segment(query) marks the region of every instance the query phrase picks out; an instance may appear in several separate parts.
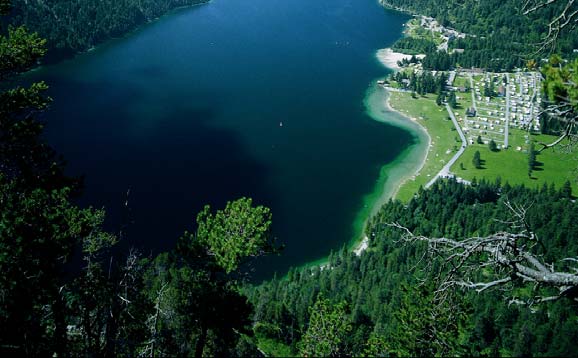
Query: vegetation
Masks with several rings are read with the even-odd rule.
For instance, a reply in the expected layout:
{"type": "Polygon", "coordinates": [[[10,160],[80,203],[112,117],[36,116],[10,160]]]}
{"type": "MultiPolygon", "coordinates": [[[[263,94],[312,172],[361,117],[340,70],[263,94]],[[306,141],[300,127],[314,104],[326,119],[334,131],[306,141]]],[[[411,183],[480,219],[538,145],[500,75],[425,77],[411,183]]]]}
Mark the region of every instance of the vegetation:
{"type": "Polygon", "coordinates": [[[543,91],[547,98],[543,106],[545,108],[540,122],[542,133],[558,135],[557,139],[551,142],[541,142],[539,152],[555,146],[565,139],[575,142],[578,137],[577,129],[578,115],[578,77],[577,73],[578,69],[578,59],[565,64],[561,58],[555,55],[551,57],[549,63],[543,67],[542,72],[545,78],[543,85],[543,91]]]}
{"type": "Polygon", "coordinates": [[[307,357],[312,356],[322,357],[337,356],[343,355],[346,351],[344,343],[351,330],[351,326],[350,319],[346,312],[346,302],[335,305],[331,304],[329,300],[319,296],[316,302],[310,309],[310,319],[307,329],[299,346],[300,355],[307,357]]]}
{"type": "MultiPolygon", "coordinates": [[[[559,139],[536,151],[532,140],[528,153],[506,150],[496,153],[496,143],[468,147],[457,174],[467,179],[469,155],[480,176],[492,177],[508,163],[512,183],[539,179],[542,186],[532,188],[472,178],[469,187],[452,180],[435,182],[429,190],[417,189],[433,176],[457,148],[458,139],[447,138],[453,127],[442,105],[445,75],[409,73],[411,93],[394,93],[395,105],[427,127],[433,141],[430,156],[420,175],[406,185],[402,201],[390,201],[369,221],[366,231],[370,246],[358,256],[344,249],[330,255],[326,266],[291,269],[286,278],[276,278],[259,286],[246,285],[246,264],[255,257],[279,252],[270,234],[271,211],[244,198],[228,203],[224,209],[214,211],[208,206],[198,214],[194,232],[184,232],[173,251],[146,258],[137,252],[113,253],[119,237],[103,230],[105,211],[75,206],[74,198],[81,194],[81,180],[65,176],[63,163],[42,139],[43,125],[37,117],[50,103],[44,82],[9,89],[12,78],[36,65],[46,52],[46,42],[23,27],[7,27],[0,39],[0,205],[0,352],[5,355],[188,356],[260,356],[257,341],[269,354],[323,356],[573,355],[578,347],[576,258],[578,254],[578,212],[566,157],[547,149],[571,139],[575,117],[575,63],[546,66],[546,93],[555,106],[567,109],[568,118],[556,117],[565,129],[559,139]],[[533,177],[517,177],[526,169],[533,177]],[[438,94],[435,101],[427,95],[438,94]]],[[[115,3],[97,2],[37,2],[40,11],[77,11],[88,24],[97,24],[99,37],[80,32],[73,48],[65,40],[62,50],[75,51],[94,40],[121,33],[139,21],[150,19],[145,11],[128,1],[115,3]],[[118,27],[107,25],[101,14],[115,14],[112,20],[118,27]]],[[[431,8],[432,1],[397,1],[397,6],[416,7],[442,16],[445,8],[448,17],[440,21],[459,27],[468,24],[474,29],[484,11],[497,8],[475,2],[469,10],[473,17],[462,23],[454,1],[431,8]]],[[[487,32],[489,24],[484,22],[486,38],[479,41],[495,41],[505,34],[515,34],[516,27],[487,32]]],[[[22,10],[18,1],[14,18],[31,19],[22,10]]],[[[7,0],[0,0],[0,15],[12,8],[7,0]]],[[[457,108],[456,97],[449,95],[448,104],[457,108]]],[[[175,6],[185,3],[176,1],[157,6],[175,6]]],[[[549,137],[535,136],[536,143],[549,137]]],[[[530,35],[517,33],[525,41],[530,35]]],[[[501,18],[501,10],[491,16],[501,18]]]]}
{"type": "Polygon", "coordinates": [[[392,45],[392,49],[397,52],[400,52],[406,54],[414,55],[434,52],[437,48],[434,42],[428,39],[420,39],[407,37],[403,37],[397,41],[392,45]]]}
{"type": "MultiPolygon", "coordinates": [[[[195,233],[184,233],[174,251],[145,259],[136,250],[125,254],[113,253],[118,237],[101,229],[106,213],[91,208],[81,209],[72,202],[80,192],[80,179],[65,177],[63,164],[42,138],[43,125],[37,118],[51,100],[45,96],[46,84],[36,83],[26,87],[7,89],[0,93],[0,269],[3,273],[0,283],[0,351],[3,355],[62,356],[155,356],[159,355],[208,356],[254,356],[258,353],[252,334],[250,316],[252,308],[238,288],[246,279],[245,264],[253,258],[278,251],[269,233],[271,215],[268,208],[253,205],[251,200],[244,198],[228,203],[225,209],[212,213],[208,206],[198,215],[195,233]]],[[[45,52],[45,41],[22,27],[9,29],[0,39],[0,73],[4,89],[14,76],[33,67],[45,52]]],[[[7,11],[10,7],[8,1],[0,0],[0,10],[7,11]]]]}
{"type": "Polygon", "coordinates": [[[390,95],[390,103],[393,108],[403,114],[415,119],[419,124],[425,127],[431,139],[431,145],[424,166],[416,176],[407,180],[399,189],[396,197],[403,201],[407,201],[413,197],[420,187],[425,186],[442,168],[452,157],[457,145],[460,143],[459,137],[448,136],[448,133],[452,133],[453,123],[447,120],[447,112],[445,108],[438,106],[433,98],[428,97],[412,98],[409,93],[404,93],[392,92],[390,95]]]}
{"type": "Polygon", "coordinates": [[[111,38],[121,36],[141,25],[154,19],[178,7],[189,6],[205,2],[208,0],[172,0],[166,1],[144,0],[80,0],[76,1],[62,0],[45,1],[39,0],[13,0],[13,10],[8,23],[24,25],[31,30],[36,32],[48,40],[49,57],[57,59],[87,50],[111,38]]]}
{"type": "Polygon", "coordinates": [[[491,139],[488,145],[488,147],[490,150],[490,151],[494,152],[498,151],[498,148],[496,142],[492,139],[491,139]]]}
{"type": "Polygon", "coordinates": [[[443,72],[434,76],[430,71],[423,71],[419,74],[414,71],[409,72],[405,71],[402,71],[391,74],[391,80],[397,82],[401,87],[412,91],[423,96],[429,93],[434,93],[441,94],[445,87],[447,79],[447,75],[443,72]]]}
{"type": "Polygon", "coordinates": [[[528,176],[531,177],[532,173],[532,172],[535,168],[536,164],[536,153],[534,143],[531,143],[530,147],[528,151],[528,176]]]}
{"type": "Polygon", "coordinates": [[[479,151],[476,151],[474,154],[472,161],[472,163],[476,169],[481,169],[482,167],[482,163],[481,156],[479,151]]]}
{"type": "MultiPolygon", "coordinates": [[[[573,190],[577,190],[576,171],[578,164],[575,152],[567,151],[564,147],[556,148],[536,153],[534,166],[530,177],[528,176],[529,168],[529,150],[523,150],[519,151],[512,148],[495,152],[490,150],[488,145],[482,144],[469,145],[459,160],[464,164],[463,168],[457,163],[450,168],[453,174],[471,182],[474,178],[494,181],[498,179],[507,180],[512,184],[521,185],[531,188],[540,187],[545,184],[554,184],[558,187],[562,187],[566,181],[570,182],[573,190]],[[476,151],[479,151],[483,160],[483,170],[474,170],[475,166],[471,164],[476,151]]],[[[557,137],[542,135],[534,135],[530,137],[530,143],[550,142],[557,137]]],[[[514,147],[519,145],[517,140],[510,139],[514,147]]],[[[566,140],[560,143],[563,147],[568,145],[570,141],[566,140]]],[[[523,135],[521,141],[523,142],[523,135]]]]}
{"type": "MultiPolygon", "coordinates": [[[[352,327],[343,344],[348,355],[359,356],[368,351],[407,356],[442,355],[572,355],[576,348],[577,329],[574,323],[576,317],[576,303],[570,297],[529,307],[510,303],[513,298],[522,299],[551,291],[548,287],[528,285],[521,279],[500,290],[487,290],[482,294],[463,288],[456,288],[443,298],[435,294],[437,280],[452,268],[445,265],[443,257],[423,257],[423,245],[404,245],[402,239],[404,232],[391,225],[396,222],[416,235],[461,239],[472,236],[484,236],[495,232],[516,230],[508,224],[513,215],[507,204],[523,205],[532,203],[526,214],[527,223],[540,239],[541,244],[532,246],[531,251],[562,268],[565,264],[557,259],[578,254],[576,242],[576,203],[570,200],[567,189],[561,190],[548,186],[532,190],[517,186],[491,184],[483,181],[464,186],[453,181],[439,182],[406,203],[396,201],[386,204],[368,225],[366,233],[371,239],[369,248],[360,257],[343,249],[330,255],[328,266],[323,269],[316,267],[290,270],[286,278],[273,280],[250,290],[250,299],[256,308],[254,319],[260,325],[267,325],[270,329],[257,334],[283,343],[297,350],[309,329],[313,316],[310,309],[321,296],[335,304],[346,301],[351,309],[344,320],[350,319],[352,327]]],[[[479,271],[478,277],[492,277],[493,271],[479,271]]]]}
{"type": "MultiPolygon", "coordinates": [[[[525,67],[527,59],[537,57],[536,53],[544,41],[544,36],[548,33],[550,21],[565,8],[566,2],[550,2],[549,6],[539,8],[525,15],[522,11],[522,2],[517,0],[505,0],[477,1],[473,0],[440,2],[435,0],[380,0],[384,6],[403,10],[415,14],[430,16],[436,19],[444,26],[452,28],[469,35],[465,39],[459,38],[449,42],[450,49],[463,49],[464,51],[450,53],[442,51],[432,50],[424,52],[427,56],[423,61],[424,68],[431,70],[447,70],[459,67],[466,68],[477,67],[496,72],[525,67]]],[[[578,48],[577,30],[568,26],[563,36],[559,36],[554,44],[553,51],[568,57],[573,56],[573,49],[578,48]]],[[[427,49],[423,44],[423,39],[418,38],[414,40],[404,39],[401,45],[393,45],[398,47],[427,49]],[[413,41],[417,45],[409,45],[413,41]]]]}

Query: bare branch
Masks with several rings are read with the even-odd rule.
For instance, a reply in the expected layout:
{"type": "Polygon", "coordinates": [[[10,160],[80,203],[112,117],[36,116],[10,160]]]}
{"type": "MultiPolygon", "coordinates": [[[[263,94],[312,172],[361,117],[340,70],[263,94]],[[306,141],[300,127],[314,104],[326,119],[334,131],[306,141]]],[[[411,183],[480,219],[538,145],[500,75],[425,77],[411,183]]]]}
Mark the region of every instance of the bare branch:
{"type": "Polygon", "coordinates": [[[569,28],[572,29],[578,24],[578,9],[576,9],[576,0],[525,0],[523,6],[522,11],[524,15],[529,15],[535,13],[544,8],[552,5],[556,3],[561,3],[565,1],[566,3],[561,11],[551,19],[548,25],[548,32],[542,43],[539,51],[543,51],[550,46],[553,49],[562,31],[569,28]]]}
{"type": "MultiPolygon", "coordinates": [[[[574,299],[575,292],[578,287],[578,269],[572,268],[568,271],[555,271],[553,265],[545,262],[538,256],[530,251],[531,247],[528,243],[536,240],[535,235],[524,226],[523,232],[519,233],[500,232],[484,237],[471,237],[459,240],[444,237],[436,238],[415,235],[408,229],[397,223],[388,225],[399,229],[403,232],[402,241],[411,244],[422,242],[427,243],[427,253],[432,256],[441,257],[447,269],[440,278],[438,288],[435,293],[436,299],[443,300],[448,291],[455,287],[475,290],[479,293],[495,288],[515,284],[516,278],[522,282],[532,282],[538,285],[556,288],[559,293],[556,297],[563,297],[567,296],[574,299]],[[495,277],[488,281],[479,281],[481,268],[486,269],[491,268],[495,277]]],[[[508,203],[508,207],[518,216],[518,222],[525,222],[525,213],[527,209],[508,203]]],[[[549,297],[536,296],[527,302],[533,304],[552,301],[549,297]]],[[[575,258],[568,258],[564,261],[578,262],[575,258]]]]}

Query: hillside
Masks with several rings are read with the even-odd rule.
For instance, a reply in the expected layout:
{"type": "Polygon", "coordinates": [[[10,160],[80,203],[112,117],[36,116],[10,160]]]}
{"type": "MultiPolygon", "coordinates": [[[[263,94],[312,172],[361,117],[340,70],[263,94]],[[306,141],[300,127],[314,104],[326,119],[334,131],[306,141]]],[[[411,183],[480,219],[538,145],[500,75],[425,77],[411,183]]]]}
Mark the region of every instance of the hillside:
{"type": "MultiPolygon", "coordinates": [[[[290,271],[286,278],[272,280],[250,291],[250,300],[257,309],[254,316],[256,332],[262,346],[277,355],[281,346],[298,352],[313,313],[310,309],[321,296],[333,303],[345,302],[347,308],[339,319],[350,322],[351,330],[340,338],[339,348],[342,353],[359,356],[380,342],[381,354],[394,354],[405,356],[507,355],[519,356],[528,354],[564,356],[571,355],[577,350],[576,303],[566,299],[550,304],[537,305],[530,308],[510,303],[513,296],[521,299],[550,290],[538,286],[528,289],[522,281],[505,288],[479,294],[472,290],[458,290],[444,300],[435,299],[436,282],[449,270],[440,258],[424,257],[424,246],[403,245],[400,231],[387,224],[398,223],[419,235],[460,239],[471,236],[482,236],[502,230],[515,230],[506,223],[512,215],[505,203],[510,202],[519,205],[531,206],[527,214],[528,223],[542,241],[543,247],[533,247],[536,253],[545,255],[546,260],[563,265],[559,258],[578,255],[576,203],[568,198],[569,191],[546,187],[538,190],[481,182],[472,186],[465,186],[451,181],[437,183],[429,190],[423,191],[406,205],[398,201],[387,203],[370,223],[366,232],[371,239],[369,249],[360,256],[344,250],[330,255],[328,266],[303,268],[290,271]]],[[[492,277],[489,269],[481,270],[478,277],[492,277]]]]}
{"type": "Polygon", "coordinates": [[[144,0],[80,0],[76,1],[62,0],[14,0],[12,4],[13,10],[8,21],[13,24],[23,24],[33,31],[37,31],[40,36],[47,39],[49,46],[48,58],[54,60],[87,50],[111,38],[121,36],[141,25],[161,16],[173,9],[180,7],[193,5],[205,2],[207,0],[170,0],[166,1],[144,0]]]}
{"type": "MultiPolygon", "coordinates": [[[[435,18],[441,26],[454,29],[467,35],[465,38],[450,38],[448,53],[430,50],[428,58],[424,63],[424,68],[439,70],[446,70],[460,66],[464,68],[479,67],[494,71],[507,71],[524,66],[529,59],[538,59],[548,57],[547,52],[557,52],[568,58],[574,56],[574,49],[578,49],[578,32],[576,28],[564,30],[552,46],[543,47],[544,37],[548,32],[548,23],[565,7],[565,2],[555,2],[549,6],[527,15],[523,15],[522,2],[514,0],[504,0],[476,1],[472,0],[439,2],[434,0],[407,1],[403,0],[381,0],[383,6],[411,13],[435,18]],[[452,54],[454,49],[461,50],[452,54]]],[[[427,44],[419,43],[419,48],[430,48],[427,44]]]]}

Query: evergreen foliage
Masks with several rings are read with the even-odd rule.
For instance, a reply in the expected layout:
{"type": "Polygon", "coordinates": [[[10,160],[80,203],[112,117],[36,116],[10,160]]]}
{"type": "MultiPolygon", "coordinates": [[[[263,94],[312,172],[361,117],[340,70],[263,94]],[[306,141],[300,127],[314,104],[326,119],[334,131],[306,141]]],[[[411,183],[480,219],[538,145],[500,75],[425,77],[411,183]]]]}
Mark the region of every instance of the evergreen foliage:
{"type": "Polygon", "coordinates": [[[321,295],[332,302],[349,302],[352,330],[344,342],[348,350],[344,355],[360,356],[366,352],[377,352],[382,356],[394,354],[399,356],[512,355],[573,355],[577,348],[578,329],[574,323],[578,307],[574,301],[567,299],[530,308],[509,303],[505,295],[532,296],[532,288],[519,281],[507,292],[496,290],[479,294],[474,291],[458,291],[445,302],[434,302],[433,294],[437,272],[426,272],[420,247],[400,245],[400,231],[387,225],[396,221],[417,235],[458,238],[487,235],[497,231],[510,229],[506,222],[512,217],[505,201],[529,206],[527,217],[528,223],[541,239],[544,246],[534,248],[548,261],[565,266],[558,258],[577,256],[578,250],[577,203],[568,200],[566,189],[559,190],[547,186],[533,190],[517,186],[493,184],[482,181],[467,187],[452,180],[437,183],[407,203],[395,201],[387,203],[369,223],[366,231],[371,246],[359,256],[344,249],[330,255],[327,266],[322,270],[318,267],[292,269],[285,278],[277,278],[248,291],[255,308],[254,321],[261,326],[266,325],[270,329],[257,331],[258,337],[278,340],[297,350],[311,320],[311,309],[321,295]]]}
{"type": "Polygon", "coordinates": [[[457,102],[456,95],[454,91],[451,91],[448,98],[448,103],[452,109],[456,109],[457,107],[457,102]]]}
{"type": "MultiPolygon", "coordinates": [[[[269,209],[260,206],[254,207],[251,200],[244,198],[228,203],[225,209],[212,214],[208,206],[199,216],[195,234],[185,233],[174,253],[161,254],[154,259],[144,258],[137,252],[131,251],[125,257],[112,252],[118,240],[116,236],[101,229],[106,215],[103,210],[83,209],[73,204],[72,197],[79,194],[80,182],[65,176],[63,163],[42,139],[44,125],[36,118],[51,102],[44,94],[48,87],[45,83],[36,83],[28,87],[7,88],[8,80],[34,66],[45,52],[45,41],[22,27],[10,27],[0,39],[0,78],[3,82],[0,97],[0,269],[3,274],[0,280],[0,353],[4,356],[152,356],[161,355],[202,356],[259,355],[252,336],[250,316],[252,308],[238,288],[245,278],[244,265],[251,259],[277,250],[269,232],[271,217],[269,209]],[[81,268],[71,265],[75,254],[81,256],[81,268]]],[[[0,0],[0,10],[5,12],[11,6],[6,0],[0,0]]]]}
{"type": "MultiPolygon", "coordinates": [[[[444,26],[452,28],[468,35],[465,39],[459,38],[450,41],[450,50],[458,48],[465,51],[450,53],[431,48],[427,51],[422,51],[428,56],[422,61],[424,69],[433,70],[446,70],[458,68],[484,68],[493,72],[510,71],[515,68],[523,68],[529,58],[537,57],[536,51],[548,30],[548,22],[565,7],[566,2],[553,2],[548,6],[527,16],[521,14],[522,3],[517,0],[490,0],[486,1],[466,0],[462,1],[412,0],[380,0],[384,6],[394,8],[416,14],[430,16],[436,19],[444,26]]],[[[577,28],[573,28],[570,32],[559,38],[553,51],[568,57],[573,56],[573,49],[578,48],[577,28]]],[[[405,39],[393,48],[401,48],[428,50],[422,43],[424,39],[405,39]],[[413,41],[416,45],[409,45],[413,41]]]]}
{"type": "Polygon", "coordinates": [[[310,318],[307,329],[299,346],[300,355],[307,357],[330,357],[343,355],[345,350],[343,344],[351,330],[350,318],[346,313],[346,303],[344,302],[333,306],[330,301],[319,296],[316,302],[310,309],[310,318]]]}
{"type": "Polygon", "coordinates": [[[57,59],[87,50],[111,38],[121,36],[141,25],[151,21],[178,7],[189,6],[205,2],[208,0],[170,0],[166,1],[144,0],[53,0],[49,1],[37,0],[12,0],[13,8],[9,23],[25,25],[48,40],[51,59],[57,59]]]}
{"type": "Polygon", "coordinates": [[[534,143],[532,142],[528,150],[528,176],[531,176],[532,172],[535,168],[536,164],[536,152],[534,143]]]}
{"type": "MultiPolygon", "coordinates": [[[[43,125],[35,117],[50,104],[45,83],[8,89],[8,80],[36,65],[45,52],[46,42],[23,27],[5,26],[0,37],[0,78],[3,90],[0,94],[0,318],[0,351],[3,355],[104,356],[260,356],[253,336],[288,348],[287,352],[310,356],[535,355],[573,356],[578,348],[577,303],[569,298],[529,308],[507,304],[506,297],[530,297],[549,288],[527,286],[525,282],[514,281],[507,292],[490,291],[480,295],[470,291],[454,292],[441,302],[435,296],[437,276],[444,273],[439,258],[431,262],[437,271],[425,271],[421,247],[400,245],[401,232],[388,225],[396,221],[418,235],[459,238],[509,230],[507,201],[528,208],[526,221],[541,240],[531,249],[548,261],[565,268],[560,258],[578,256],[578,210],[569,181],[559,190],[550,185],[535,189],[475,181],[468,187],[451,180],[434,184],[428,191],[422,189],[408,204],[390,200],[369,222],[366,231],[371,246],[359,256],[344,249],[330,255],[326,266],[292,269],[284,279],[276,278],[259,286],[243,288],[247,260],[279,251],[270,235],[271,211],[244,197],[213,213],[208,206],[197,216],[196,231],[182,235],[174,251],[145,259],[134,250],[125,255],[112,255],[118,237],[101,229],[106,216],[102,210],[78,208],[71,199],[79,193],[79,181],[65,176],[63,163],[42,139],[43,125]],[[81,255],[82,270],[71,270],[70,264],[75,254],[81,255]]],[[[60,51],[69,53],[85,49],[109,37],[116,36],[176,6],[189,5],[194,1],[49,1],[16,1],[14,21],[21,20],[54,38],[60,51]]],[[[407,1],[393,1],[409,9],[416,6],[439,17],[444,24],[488,35],[468,44],[496,41],[507,35],[527,41],[542,23],[532,24],[526,34],[517,33],[524,21],[488,34],[487,27],[507,20],[499,9],[481,26],[479,16],[499,8],[496,2],[462,2],[470,5],[471,18],[465,20],[453,1],[432,7],[433,0],[407,1]]],[[[426,71],[405,75],[414,94],[437,93],[442,103],[446,77],[426,71]]],[[[560,88],[574,73],[559,66],[545,69],[550,79],[546,89],[551,99],[576,96],[571,87],[560,88]]],[[[424,62],[424,67],[455,66],[458,56],[436,53],[424,62]]],[[[536,152],[532,144],[529,153],[529,175],[536,165],[536,152]]],[[[399,43],[419,50],[431,48],[431,43],[399,43]]],[[[0,14],[5,15],[12,7],[8,0],[0,0],[0,14]]],[[[493,47],[494,55],[507,50],[512,44],[493,47]]],[[[473,166],[481,168],[480,152],[475,153],[473,166]]],[[[506,58],[495,61],[497,67],[510,66],[506,58]]],[[[483,269],[480,276],[492,275],[490,269],[483,269]]],[[[476,63],[493,62],[482,56],[476,63]]],[[[479,55],[490,48],[481,46],[479,55]]]]}
{"type": "Polygon", "coordinates": [[[476,169],[481,169],[482,165],[481,156],[479,151],[476,151],[474,154],[472,161],[472,163],[476,169]]]}
{"type": "Polygon", "coordinates": [[[488,145],[489,146],[489,150],[493,152],[498,151],[497,145],[495,141],[492,139],[491,139],[488,145]]]}
{"type": "Polygon", "coordinates": [[[424,39],[416,39],[404,37],[396,41],[392,46],[392,50],[406,54],[414,55],[434,52],[438,47],[431,41],[424,39]]]}
{"type": "Polygon", "coordinates": [[[391,75],[391,79],[407,89],[415,92],[420,95],[425,95],[428,93],[433,93],[442,94],[448,77],[446,73],[439,73],[434,76],[432,72],[428,71],[423,71],[418,75],[415,70],[410,73],[403,71],[399,72],[396,72],[391,75]]]}

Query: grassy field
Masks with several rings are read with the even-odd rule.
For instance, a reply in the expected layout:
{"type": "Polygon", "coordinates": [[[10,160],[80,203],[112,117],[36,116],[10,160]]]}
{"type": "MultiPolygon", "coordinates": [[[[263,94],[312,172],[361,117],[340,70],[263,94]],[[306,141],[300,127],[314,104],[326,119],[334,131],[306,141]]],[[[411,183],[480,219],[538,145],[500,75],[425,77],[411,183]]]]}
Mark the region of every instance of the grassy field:
{"type": "Polygon", "coordinates": [[[453,86],[458,87],[462,86],[465,87],[469,86],[470,84],[469,78],[462,76],[457,75],[455,79],[453,85],[453,86]]]}
{"type": "Polygon", "coordinates": [[[421,20],[417,19],[412,19],[407,23],[407,27],[405,32],[406,36],[419,39],[423,39],[428,40],[434,42],[438,47],[443,41],[443,37],[441,33],[437,32],[433,32],[430,30],[426,29],[421,26],[421,20]]]}
{"type": "MultiPolygon", "coordinates": [[[[574,193],[578,193],[577,177],[578,159],[578,153],[564,150],[563,147],[553,148],[547,150],[538,155],[536,159],[538,163],[530,178],[528,174],[528,144],[525,144],[525,132],[518,130],[514,130],[511,139],[513,143],[510,149],[491,153],[487,145],[472,145],[468,147],[462,156],[450,170],[456,175],[470,181],[474,178],[480,179],[482,178],[493,181],[498,177],[502,178],[502,183],[508,182],[512,184],[523,184],[529,187],[541,187],[545,182],[549,185],[553,183],[559,189],[566,180],[570,181],[574,193]],[[472,163],[473,155],[479,149],[482,161],[482,169],[476,169],[472,163]],[[519,151],[515,150],[516,146],[520,146],[524,149],[519,151]]],[[[540,142],[552,142],[556,137],[543,135],[530,135],[528,140],[540,142]]]]}
{"type": "Polygon", "coordinates": [[[444,107],[437,106],[435,102],[435,95],[429,95],[426,97],[412,98],[411,94],[392,92],[390,98],[390,104],[396,110],[409,117],[417,119],[418,123],[425,127],[431,138],[430,149],[424,166],[420,172],[415,176],[406,181],[400,188],[396,196],[400,200],[407,201],[416,193],[420,186],[424,186],[429,181],[437,174],[458,149],[461,144],[459,137],[452,123],[448,118],[448,114],[444,107]]]}
{"type": "MultiPolygon", "coordinates": [[[[467,180],[478,179],[485,179],[493,181],[500,176],[503,183],[508,182],[512,184],[523,184],[529,187],[540,187],[545,183],[561,187],[566,180],[570,180],[574,194],[578,192],[578,153],[565,150],[562,146],[546,150],[537,156],[538,165],[532,172],[531,178],[528,174],[528,149],[531,142],[552,142],[557,137],[542,135],[534,135],[518,129],[510,129],[510,149],[496,152],[490,151],[488,146],[475,144],[468,147],[462,156],[450,170],[456,175],[467,180]],[[483,164],[481,169],[476,169],[472,163],[473,156],[479,149],[483,164]]],[[[400,188],[396,196],[400,200],[407,201],[423,186],[433,178],[453,155],[461,143],[445,109],[436,105],[434,94],[415,99],[408,93],[391,92],[390,103],[393,108],[409,117],[414,118],[426,128],[431,138],[430,150],[424,166],[418,174],[405,182],[400,188]]],[[[456,110],[459,112],[472,102],[467,100],[460,101],[462,109],[456,110]]]]}

